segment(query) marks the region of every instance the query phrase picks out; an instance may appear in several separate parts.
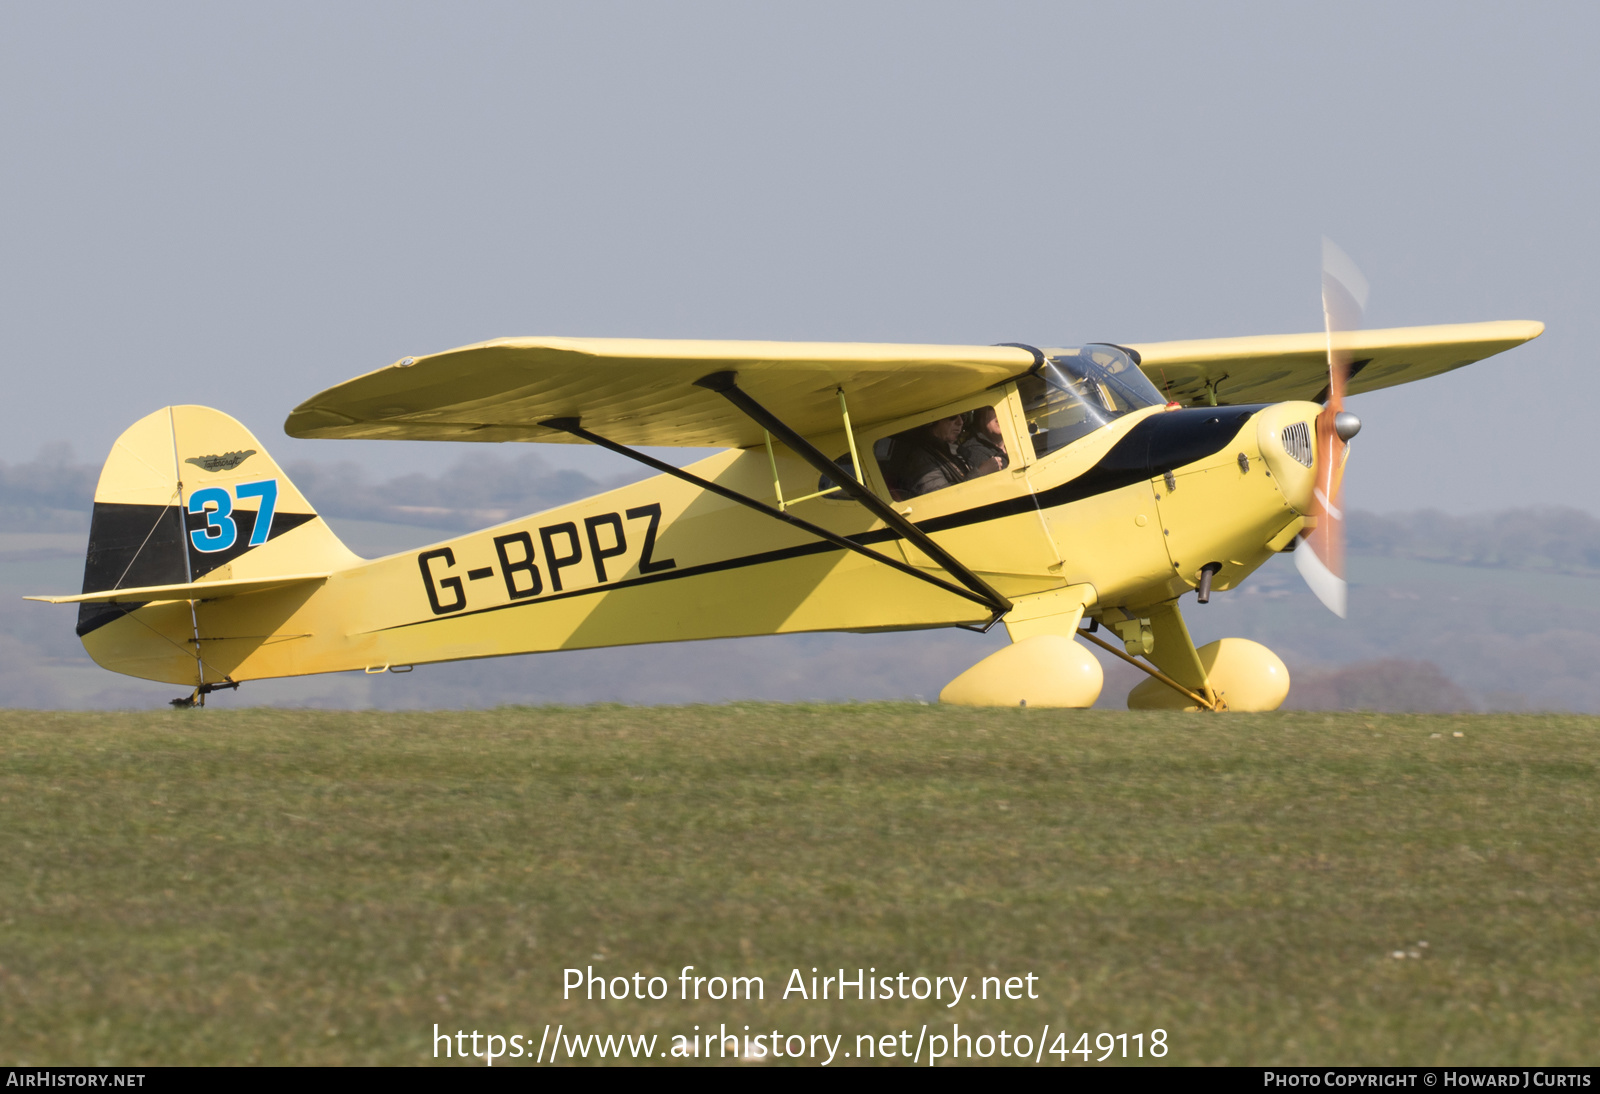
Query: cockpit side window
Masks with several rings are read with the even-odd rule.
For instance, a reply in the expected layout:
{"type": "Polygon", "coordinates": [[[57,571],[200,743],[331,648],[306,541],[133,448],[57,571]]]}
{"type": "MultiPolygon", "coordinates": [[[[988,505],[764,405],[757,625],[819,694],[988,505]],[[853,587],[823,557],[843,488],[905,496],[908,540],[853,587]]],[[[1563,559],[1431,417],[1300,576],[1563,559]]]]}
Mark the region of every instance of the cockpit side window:
{"type": "Polygon", "coordinates": [[[877,441],[872,448],[893,500],[902,500],[928,494],[999,471],[1012,463],[996,406],[990,405],[931,421],[877,441]]]}
{"type": "Polygon", "coordinates": [[[1036,457],[1058,450],[1128,413],[1165,402],[1125,350],[1109,345],[1091,345],[1047,359],[1041,369],[1017,382],[1036,457]]]}

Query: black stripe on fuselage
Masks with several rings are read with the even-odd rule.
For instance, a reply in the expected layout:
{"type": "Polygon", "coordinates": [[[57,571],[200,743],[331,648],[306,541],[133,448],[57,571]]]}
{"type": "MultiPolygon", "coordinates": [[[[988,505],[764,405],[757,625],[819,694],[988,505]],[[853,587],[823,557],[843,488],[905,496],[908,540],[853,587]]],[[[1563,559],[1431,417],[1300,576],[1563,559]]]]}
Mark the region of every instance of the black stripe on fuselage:
{"type": "Polygon", "coordinates": [[[1019,497],[917,523],[929,534],[1001,517],[1061,506],[1120,489],[1201,460],[1227,447],[1253,415],[1270,404],[1221,408],[1191,408],[1150,415],[1138,423],[1088,470],[1075,478],[1035,495],[1019,497]]]}
{"type": "MultiPolygon", "coordinates": [[[[1269,404],[1245,406],[1185,409],[1150,415],[1138,423],[1086,472],[1067,482],[1036,495],[1025,495],[916,523],[924,532],[931,533],[1068,504],[1139,483],[1213,455],[1228,445],[1253,415],[1269,404]]],[[[396,625],[380,630],[393,630],[588,595],[843,550],[828,542],[816,542],[589,587],[396,625]]],[[[901,540],[902,536],[889,528],[847,537],[858,544],[870,545],[901,540]]]]}

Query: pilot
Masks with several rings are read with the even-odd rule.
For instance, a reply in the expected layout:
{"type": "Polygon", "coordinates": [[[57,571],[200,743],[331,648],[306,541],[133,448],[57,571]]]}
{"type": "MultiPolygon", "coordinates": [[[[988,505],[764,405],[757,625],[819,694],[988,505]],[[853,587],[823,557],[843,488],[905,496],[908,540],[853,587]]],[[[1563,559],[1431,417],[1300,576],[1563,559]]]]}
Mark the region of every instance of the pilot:
{"type": "Polygon", "coordinates": [[[1010,464],[995,407],[981,407],[972,413],[965,437],[958,446],[958,452],[970,469],[968,479],[990,474],[1003,469],[1010,464]]]}
{"type": "Polygon", "coordinates": [[[956,446],[965,425],[963,415],[955,415],[917,428],[907,439],[909,443],[898,475],[906,497],[913,497],[939,490],[964,481],[970,476],[971,469],[956,446]]]}

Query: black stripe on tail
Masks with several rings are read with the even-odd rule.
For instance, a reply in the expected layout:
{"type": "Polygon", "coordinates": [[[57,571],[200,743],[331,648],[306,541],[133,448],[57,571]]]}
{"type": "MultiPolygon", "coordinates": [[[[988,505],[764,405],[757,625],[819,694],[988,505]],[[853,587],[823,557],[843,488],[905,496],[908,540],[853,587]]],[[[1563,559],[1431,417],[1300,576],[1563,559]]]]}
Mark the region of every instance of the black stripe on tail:
{"type": "MultiPolygon", "coordinates": [[[[191,547],[189,533],[206,527],[206,514],[185,514],[177,505],[168,506],[96,502],[93,509],[82,591],[87,593],[146,586],[187,583],[251,550],[248,545],[256,513],[237,509],[232,515],[239,525],[235,544],[224,552],[201,552],[191,547]]],[[[137,609],[141,604],[84,604],[80,606],[76,633],[80,637],[137,609]]],[[[268,540],[315,518],[315,514],[278,512],[274,515],[268,540]]]]}

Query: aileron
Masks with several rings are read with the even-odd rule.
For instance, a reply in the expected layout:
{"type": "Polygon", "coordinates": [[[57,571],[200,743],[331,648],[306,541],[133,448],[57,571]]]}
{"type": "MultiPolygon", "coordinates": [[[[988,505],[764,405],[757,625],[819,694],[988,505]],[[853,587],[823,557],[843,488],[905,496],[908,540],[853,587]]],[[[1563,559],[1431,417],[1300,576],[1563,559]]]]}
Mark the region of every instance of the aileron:
{"type": "MultiPolygon", "coordinates": [[[[1327,333],[1312,333],[1135,344],[1128,347],[1139,354],[1142,372],[1171,398],[1181,402],[1234,404],[1317,398],[1327,382],[1327,333]]],[[[1528,320],[1352,331],[1334,334],[1334,347],[1347,353],[1352,361],[1348,392],[1358,394],[1438,375],[1507,350],[1539,336],[1544,324],[1528,320]]]]}

